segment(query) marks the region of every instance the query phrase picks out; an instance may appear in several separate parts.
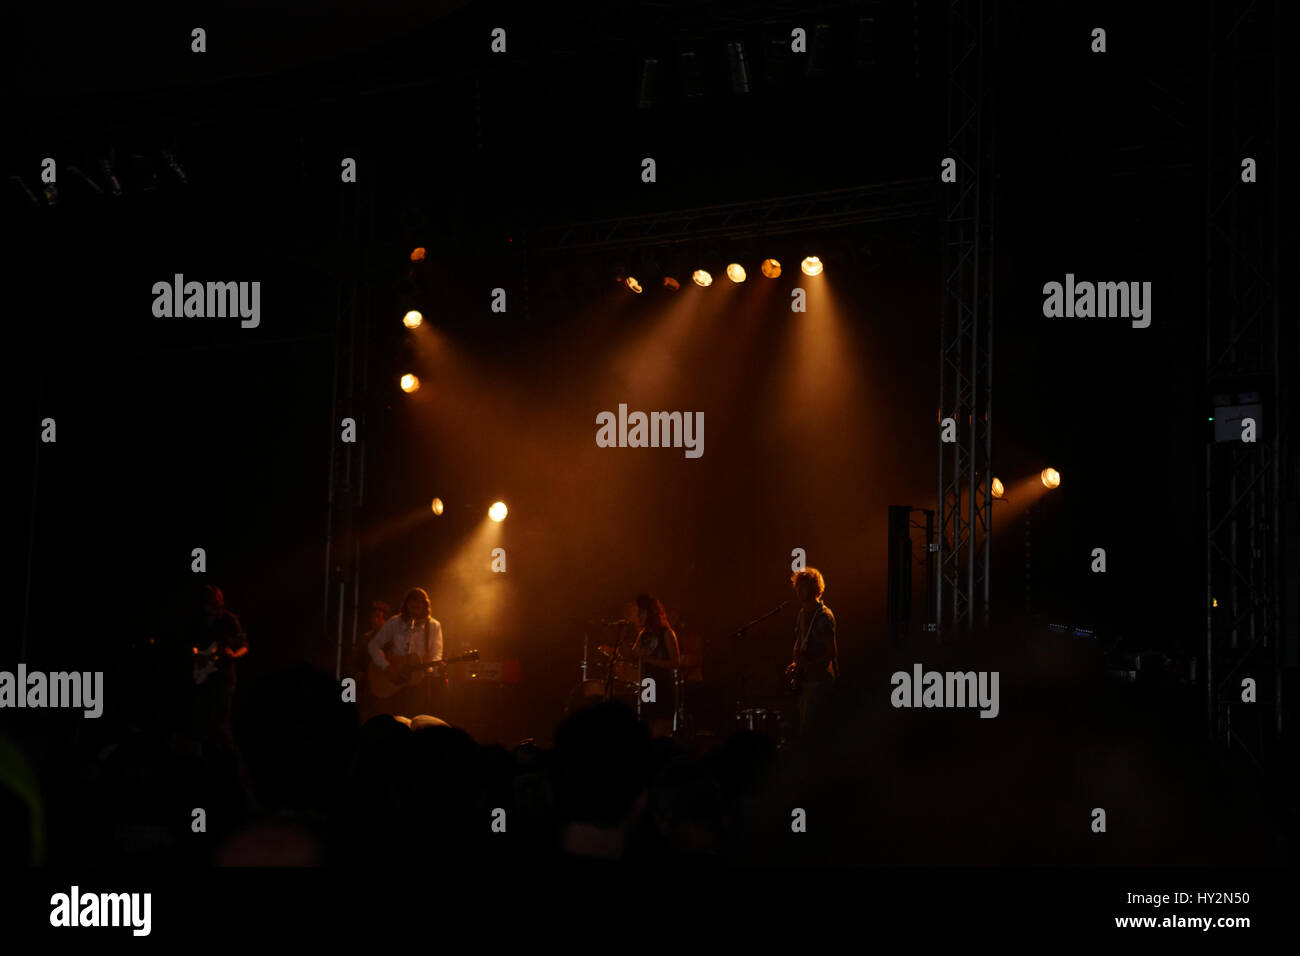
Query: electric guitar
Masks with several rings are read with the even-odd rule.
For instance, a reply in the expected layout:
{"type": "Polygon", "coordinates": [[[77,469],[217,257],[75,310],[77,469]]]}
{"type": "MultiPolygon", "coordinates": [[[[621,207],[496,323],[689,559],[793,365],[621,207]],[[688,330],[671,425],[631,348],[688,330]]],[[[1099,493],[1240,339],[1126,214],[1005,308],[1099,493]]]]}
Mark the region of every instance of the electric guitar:
{"type": "Polygon", "coordinates": [[[218,662],[223,656],[236,657],[230,650],[221,648],[215,641],[202,650],[194,646],[193,651],[194,656],[193,675],[195,685],[200,686],[206,682],[208,678],[218,670],[218,662]]]}
{"type": "Polygon", "coordinates": [[[784,678],[786,686],[789,692],[796,695],[801,691],[804,677],[804,668],[802,664],[797,662],[789,664],[785,670],[784,678]]]}
{"type": "Polygon", "coordinates": [[[375,697],[385,699],[394,695],[403,689],[417,684],[429,674],[444,675],[447,664],[469,661],[477,661],[480,657],[477,649],[457,657],[429,663],[423,662],[418,654],[397,655],[384,652],[390,667],[382,669],[372,661],[368,670],[370,690],[375,697]]]}
{"type": "MultiPolygon", "coordinates": [[[[796,646],[795,660],[786,667],[784,674],[784,684],[790,693],[797,695],[801,692],[804,682],[806,670],[806,661],[804,652],[796,646]]],[[[811,635],[812,631],[821,612],[819,608],[809,625],[804,639],[805,643],[811,635]]],[[[813,667],[825,666],[824,662],[812,660],[813,667]]]]}

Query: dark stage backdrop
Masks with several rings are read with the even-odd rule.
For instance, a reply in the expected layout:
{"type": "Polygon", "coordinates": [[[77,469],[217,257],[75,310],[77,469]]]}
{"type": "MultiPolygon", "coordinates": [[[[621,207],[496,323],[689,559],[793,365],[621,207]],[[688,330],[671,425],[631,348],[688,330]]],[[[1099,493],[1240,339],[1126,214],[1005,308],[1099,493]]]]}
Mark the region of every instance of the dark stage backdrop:
{"type": "MultiPolygon", "coordinates": [[[[866,230],[779,238],[786,275],[771,284],[756,275],[756,249],[714,244],[719,258],[744,255],[750,281],[636,298],[612,285],[610,257],[573,255],[562,262],[603,282],[573,285],[540,256],[501,250],[539,224],[933,175],[943,136],[941,50],[927,40],[915,72],[888,96],[862,82],[821,98],[783,94],[650,110],[632,122],[636,66],[596,23],[525,18],[520,56],[494,74],[476,37],[486,21],[472,8],[438,26],[358,45],[339,61],[328,44],[266,78],[250,58],[244,78],[171,76],[170,106],[124,95],[109,114],[72,95],[50,114],[34,109],[14,169],[63,147],[89,168],[105,143],[152,153],[171,142],[190,173],[190,185],[111,198],[68,195],[60,208],[21,210],[24,240],[12,254],[5,391],[17,435],[47,416],[58,419],[58,446],[11,441],[12,553],[31,570],[7,578],[7,659],[18,660],[23,608],[30,608],[28,663],[82,668],[145,635],[170,633],[194,584],[189,552],[199,546],[253,640],[250,676],[304,657],[333,669],[333,636],[320,633],[334,282],[345,265],[335,244],[339,155],[358,155],[377,223],[363,263],[372,284],[374,402],[368,414],[362,602],[428,587],[450,643],[525,662],[517,733],[546,733],[576,680],[585,620],[622,617],[623,603],[642,589],[659,595],[709,647],[706,671],[719,696],[771,693],[790,645],[789,611],[755,630],[742,648],[723,635],[786,598],[792,548],[826,573],[847,672],[866,681],[884,629],[886,506],[934,507],[939,230],[925,218],[905,243],[866,230]],[[426,385],[408,398],[391,386],[400,366],[393,279],[404,271],[409,222],[423,222],[440,257],[414,356],[426,385]],[[151,285],[180,273],[197,280],[261,281],[263,325],[246,331],[235,321],[153,319],[151,285]],[[690,461],[678,450],[596,448],[596,413],[628,408],[705,413],[704,457],[690,461]],[[828,260],[804,316],[787,310],[799,258],[811,252],[828,260]],[[661,158],[661,190],[650,199],[632,171],[649,150],[661,158]],[[503,526],[486,526],[486,506],[501,497],[511,509],[503,526]],[[488,312],[488,290],[503,286],[511,296],[504,316],[488,312]],[[507,549],[507,573],[488,570],[494,546],[507,549]],[[449,510],[435,520],[427,506],[436,494],[449,510]],[[445,59],[418,59],[437,38],[445,59]]],[[[1088,25],[1025,7],[1007,21],[999,89],[998,291],[993,454],[1005,482],[1057,466],[1064,484],[1035,517],[1034,609],[1048,615],[1187,647],[1200,642],[1201,357],[1200,176],[1173,121],[1127,107],[1142,75],[1194,76],[1201,52],[1196,18],[1134,22],[1140,41],[1117,45],[1103,74],[1041,37],[1088,25]],[[1151,329],[1043,319],[1041,286],[1070,272],[1089,280],[1153,281],[1155,317],[1151,329]],[[1087,571],[1094,546],[1110,553],[1107,576],[1087,571]]],[[[997,611],[1019,614],[1025,575],[1020,523],[995,511],[997,611]]]]}

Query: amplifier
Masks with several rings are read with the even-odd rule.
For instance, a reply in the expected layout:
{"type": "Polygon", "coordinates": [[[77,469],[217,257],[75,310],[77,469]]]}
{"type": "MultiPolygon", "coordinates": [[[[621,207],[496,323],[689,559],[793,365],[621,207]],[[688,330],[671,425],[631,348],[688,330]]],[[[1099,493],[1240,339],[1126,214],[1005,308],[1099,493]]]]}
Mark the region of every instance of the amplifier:
{"type": "Polygon", "coordinates": [[[479,682],[518,683],[520,678],[520,663],[518,659],[504,659],[502,660],[484,660],[449,663],[446,670],[448,681],[479,682]]]}

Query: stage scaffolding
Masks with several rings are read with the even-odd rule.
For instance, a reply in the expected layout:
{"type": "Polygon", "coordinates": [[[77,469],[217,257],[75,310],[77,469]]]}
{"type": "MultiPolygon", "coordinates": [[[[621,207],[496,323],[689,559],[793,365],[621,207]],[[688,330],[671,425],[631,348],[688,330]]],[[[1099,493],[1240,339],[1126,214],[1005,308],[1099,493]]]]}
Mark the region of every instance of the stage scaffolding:
{"type": "Polygon", "coordinates": [[[994,0],[952,0],[948,13],[947,147],[943,156],[956,160],[956,182],[939,182],[942,223],[942,303],[939,353],[938,480],[937,558],[934,627],[940,635],[987,625],[990,611],[991,467],[994,278],[993,265],[994,158],[993,71],[996,54],[997,9],[994,0]],[[942,420],[950,417],[956,422],[956,441],[943,442],[942,420]]]}
{"type": "Polygon", "coordinates": [[[1208,48],[1205,223],[1206,357],[1207,425],[1205,501],[1205,657],[1204,686],[1207,732],[1212,743],[1241,751],[1263,765],[1283,729],[1282,508],[1285,437],[1295,428],[1295,317],[1284,331],[1280,302],[1279,239],[1282,181],[1296,165],[1284,163],[1280,146],[1281,83],[1279,3],[1263,0],[1246,4],[1212,2],[1207,27],[1208,48]],[[1243,182],[1243,160],[1250,157],[1258,164],[1256,182],[1243,182]],[[1255,679],[1258,698],[1254,703],[1243,702],[1243,679],[1255,679]],[[1241,440],[1245,418],[1256,420],[1255,441],[1241,440]]]}
{"type": "Polygon", "coordinates": [[[372,292],[370,274],[366,266],[373,229],[373,213],[369,188],[360,182],[340,185],[335,288],[334,365],[329,423],[328,497],[323,580],[322,632],[334,643],[336,678],[344,677],[344,658],[358,632],[361,553],[359,512],[364,500],[367,398],[369,391],[367,364],[367,331],[372,292]],[[342,441],[344,418],[355,420],[355,442],[342,441]]]}
{"type": "Polygon", "coordinates": [[[574,223],[537,231],[532,240],[532,248],[540,253],[607,250],[622,248],[644,249],[709,240],[737,240],[821,231],[848,226],[924,217],[932,212],[934,201],[932,178],[903,180],[753,201],[728,203],[574,223]]]}

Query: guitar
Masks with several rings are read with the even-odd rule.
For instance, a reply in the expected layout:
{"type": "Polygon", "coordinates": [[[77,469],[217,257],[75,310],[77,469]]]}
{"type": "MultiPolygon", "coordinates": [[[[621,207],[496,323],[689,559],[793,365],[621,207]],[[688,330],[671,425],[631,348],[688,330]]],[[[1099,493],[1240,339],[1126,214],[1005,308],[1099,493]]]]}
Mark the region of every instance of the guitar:
{"type": "Polygon", "coordinates": [[[382,669],[372,661],[368,669],[370,689],[376,698],[385,699],[394,695],[404,688],[412,686],[423,680],[427,674],[435,673],[441,676],[445,674],[445,668],[447,664],[479,660],[479,651],[473,650],[458,657],[427,663],[423,662],[418,654],[400,655],[384,653],[390,667],[382,669]]]}
{"type": "MultiPolygon", "coordinates": [[[[798,695],[802,691],[805,675],[805,654],[796,644],[795,661],[789,664],[785,670],[784,677],[784,683],[791,694],[798,695]]],[[[804,643],[808,642],[821,611],[819,607],[808,626],[808,630],[804,637],[804,643]]],[[[813,666],[822,666],[814,658],[812,662],[813,666]]]]}
{"type": "Polygon", "coordinates": [[[195,686],[201,686],[214,673],[218,671],[218,662],[223,655],[233,658],[243,655],[237,655],[228,649],[222,649],[218,642],[214,641],[204,649],[192,648],[195,659],[193,667],[193,675],[195,686]]]}
{"type": "Polygon", "coordinates": [[[804,677],[804,669],[802,663],[792,663],[787,666],[784,676],[786,686],[790,693],[797,695],[801,691],[804,677]]]}

